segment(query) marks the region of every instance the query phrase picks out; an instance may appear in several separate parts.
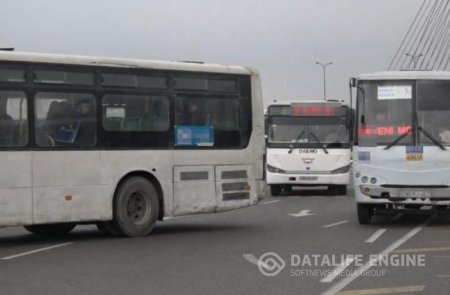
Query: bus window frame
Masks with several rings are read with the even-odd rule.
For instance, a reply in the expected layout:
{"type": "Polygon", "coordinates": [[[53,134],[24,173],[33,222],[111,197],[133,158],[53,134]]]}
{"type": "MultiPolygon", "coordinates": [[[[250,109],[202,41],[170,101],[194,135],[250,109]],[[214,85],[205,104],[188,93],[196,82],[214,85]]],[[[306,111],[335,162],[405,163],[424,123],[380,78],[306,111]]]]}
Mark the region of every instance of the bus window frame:
{"type": "Polygon", "coordinates": [[[239,74],[204,72],[194,72],[186,70],[171,70],[116,67],[93,65],[82,65],[34,62],[1,61],[2,66],[13,68],[25,69],[25,82],[0,82],[0,90],[22,91],[27,95],[28,111],[28,142],[26,146],[20,147],[10,147],[4,148],[0,147],[0,151],[26,151],[101,150],[162,150],[166,149],[179,150],[243,150],[249,146],[254,131],[253,124],[253,103],[252,76],[248,74],[239,74]],[[105,142],[106,133],[103,129],[102,98],[106,94],[139,94],[168,96],[170,105],[170,141],[168,145],[163,147],[133,146],[134,147],[108,146],[105,142]],[[94,95],[96,101],[97,141],[93,147],[42,147],[37,145],[35,138],[35,95],[39,92],[76,92],[94,95]],[[174,100],[176,96],[187,96],[193,95],[199,97],[213,96],[224,97],[238,97],[240,145],[235,147],[194,147],[184,146],[174,147],[174,115],[175,107],[174,100]],[[165,89],[160,88],[103,86],[100,81],[102,72],[124,74],[142,74],[167,76],[169,86],[165,89]],[[174,77],[185,77],[203,77],[207,79],[226,80],[234,79],[236,83],[236,92],[220,91],[207,91],[175,89],[174,77]],[[60,83],[40,83],[34,81],[34,69],[43,70],[83,72],[94,73],[94,83],[80,85],[60,83]],[[242,105],[241,100],[247,100],[248,112],[248,130],[242,130],[241,109],[242,105]],[[244,131],[248,133],[243,144],[244,131]]]}

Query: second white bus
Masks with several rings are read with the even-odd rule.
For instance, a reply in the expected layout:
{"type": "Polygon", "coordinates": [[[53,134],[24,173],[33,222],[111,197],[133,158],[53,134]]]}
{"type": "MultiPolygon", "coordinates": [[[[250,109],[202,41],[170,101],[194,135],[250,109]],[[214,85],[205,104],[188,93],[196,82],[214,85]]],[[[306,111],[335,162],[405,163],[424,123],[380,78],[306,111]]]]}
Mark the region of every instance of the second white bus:
{"type": "Polygon", "coordinates": [[[268,140],[267,145],[267,183],[270,187],[272,195],[276,196],[280,194],[282,190],[289,191],[295,186],[326,186],[330,189],[345,194],[350,178],[351,156],[351,142],[352,112],[350,108],[335,102],[294,102],[292,103],[278,103],[270,105],[267,109],[268,140]]]}

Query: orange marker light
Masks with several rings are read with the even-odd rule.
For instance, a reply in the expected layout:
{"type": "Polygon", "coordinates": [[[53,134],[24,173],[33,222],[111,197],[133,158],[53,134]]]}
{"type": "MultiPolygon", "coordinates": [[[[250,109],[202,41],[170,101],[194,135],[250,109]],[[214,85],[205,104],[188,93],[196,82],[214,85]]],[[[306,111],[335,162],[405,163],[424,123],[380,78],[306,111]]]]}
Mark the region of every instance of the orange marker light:
{"type": "Polygon", "coordinates": [[[72,195],[65,195],[65,197],[64,197],[66,201],[72,201],[72,195]]]}

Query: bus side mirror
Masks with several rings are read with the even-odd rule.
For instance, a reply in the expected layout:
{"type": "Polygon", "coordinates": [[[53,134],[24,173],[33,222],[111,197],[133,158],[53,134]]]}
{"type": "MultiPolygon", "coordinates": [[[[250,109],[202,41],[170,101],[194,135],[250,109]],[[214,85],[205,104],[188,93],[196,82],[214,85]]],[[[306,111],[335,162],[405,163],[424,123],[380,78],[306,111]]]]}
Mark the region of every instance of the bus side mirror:
{"type": "Polygon", "coordinates": [[[356,87],[357,83],[357,79],[355,78],[350,78],[349,81],[349,86],[353,88],[356,87]]]}

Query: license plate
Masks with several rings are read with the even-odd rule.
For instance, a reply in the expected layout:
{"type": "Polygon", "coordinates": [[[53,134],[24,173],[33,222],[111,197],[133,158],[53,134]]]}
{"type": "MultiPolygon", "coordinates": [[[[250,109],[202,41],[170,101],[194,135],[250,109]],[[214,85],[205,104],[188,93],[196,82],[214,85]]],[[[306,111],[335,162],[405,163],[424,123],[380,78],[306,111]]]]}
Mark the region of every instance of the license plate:
{"type": "Polygon", "coordinates": [[[312,176],[303,176],[298,178],[300,179],[298,180],[303,181],[317,181],[318,179],[318,177],[312,176]]]}
{"type": "Polygon", "coordinates": [[[402,190],[400,193],[400,197],[407,198],[429,198],[431,197],[431,193],[430,191],[416,190],[402,190]]]}

